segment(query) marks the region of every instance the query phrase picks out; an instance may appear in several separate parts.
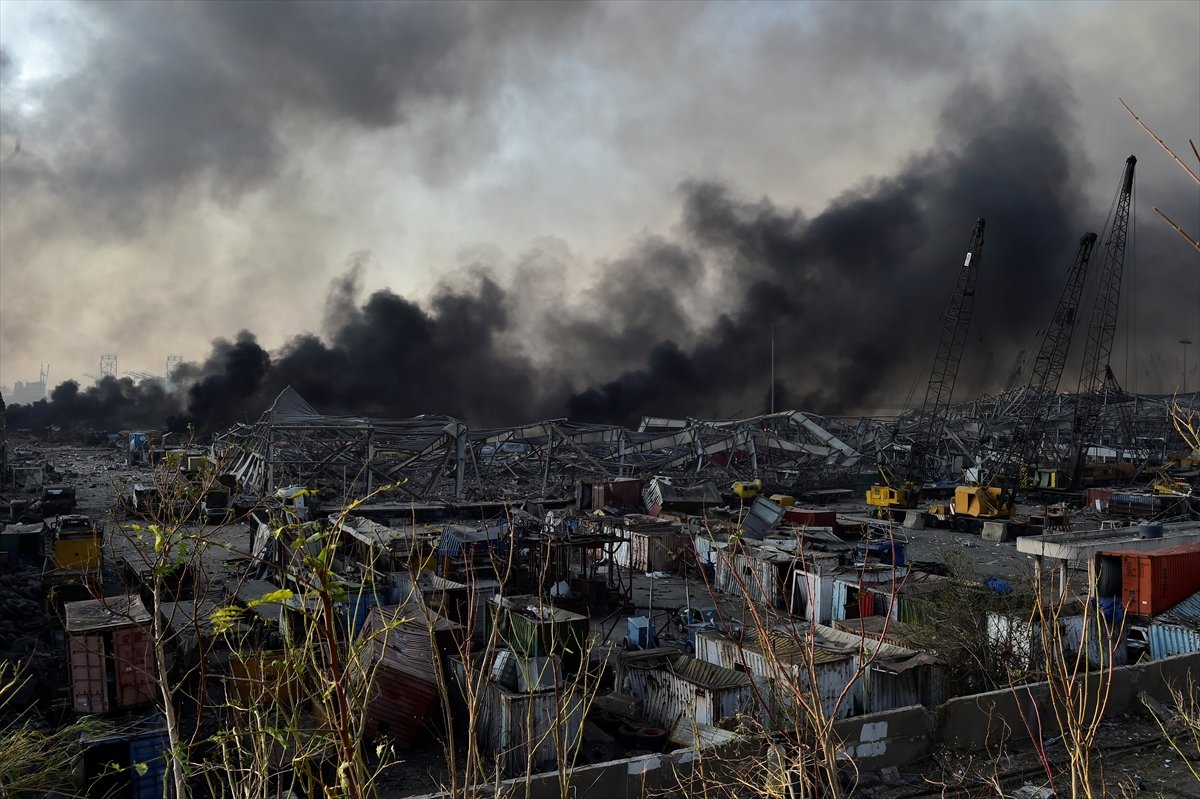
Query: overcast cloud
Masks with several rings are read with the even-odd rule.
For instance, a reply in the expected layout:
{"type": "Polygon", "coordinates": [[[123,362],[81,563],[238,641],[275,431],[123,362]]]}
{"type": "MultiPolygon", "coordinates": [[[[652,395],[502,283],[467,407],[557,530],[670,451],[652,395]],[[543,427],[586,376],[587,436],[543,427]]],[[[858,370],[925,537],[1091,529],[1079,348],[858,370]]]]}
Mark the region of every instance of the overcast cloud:
{"type": "MultiPolygon", "coordinates": [[[[168,353],[193,361],[196,381],[221,371],[211,340],[249,331],[274,358],[243,399],[254,404],[283,380],[303,382],[297,352],[328,369],[369,368],[367,356],[316,358],[312,345],[344,353],[393,305],[367,298],[379,290],[430,318],[439,354],[515,388],[496,418],[564,412],[617,419],[646,412],[749,413],[766,389],[762,365],[730,364],[737,352],[759,359],[765,321],[781,325],[780,369],[796,403],[826,410],[887,404],[920,372],[974,216],[989,218],[980,318],[963,377],[969,390],[987,391],[1040,325],[1083,230],[1101,226],[1127,154],[1139,155],[1138,261],[1131,268],[1118,376],[1141,391],[1172,390],[1180,373],[1178,338],[1200,339],[1200,262],[1149,211],[1156,204],[1194,231],[1200,230],[1200,193],[1119,107],[1121,95],[1178,148],[1200,132],[1200,7],[1194,3],[501,4],[497,3],[108,3],[0,3],[0,384],[36,377],[39,362],[51,362],[51,383],[97,371],[100,353],[119,352],[121,368],[161,373],[168,353]],[[463,302],[484,315],[465,327],[487,340],[477,352],[459,339],[463,302]],[[897,349],[896,361],[865,360],[885,345],[897,349]]],[[[373,401],[373,411],[487,414],[464,379],[434,397],[443,407],[373,401]]],[[[376,355],[395,359],[405,343],[397,340],[376,355]]]]}

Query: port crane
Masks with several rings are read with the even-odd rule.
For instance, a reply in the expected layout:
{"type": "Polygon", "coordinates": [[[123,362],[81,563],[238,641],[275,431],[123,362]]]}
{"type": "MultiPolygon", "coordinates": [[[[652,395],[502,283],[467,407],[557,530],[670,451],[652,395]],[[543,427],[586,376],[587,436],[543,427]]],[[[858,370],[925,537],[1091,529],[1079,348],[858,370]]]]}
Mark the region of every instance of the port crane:
{"type": "Polygon", "coordinates": [[[979,519],[1006,518],[1013,514],[1016,495],[1030,467],[1035,466],[1047,417],[1057,396],[1079,310],[1082,293],[1097,235],[1089,231],[1080,240],[1064,286],[1041,342],[1008,445],[999,453],[987,475],[978,485],[957,486],[955,490],[953,510],[954,515],[979,519]]]}
{"type": "Polygon", "coordinates": [[[922,408],[916,419],[916,426],[907,461],[901,474],[897,475],[881,463],[880,470],[883,482],[872,486],[866,492],[866,503],[881,513],[918,507],[923,501],[921,485],[934,470],[935,451],[944,429],[952,393],[972,317],[984,241],[985,219],[979,218],[974,224],[968,249],[961,267],[947,308],[941,319],[941,331],[922,408]]]}
{"type": "Polygon", "coordinates": [[[1112,373],[1110,362],[1117,321],[1129,227],[1136,160],[1131,154],[1126,161],[1114,208],[1113,218],[1106,243],[1098,293],[1088,325],[1088,334],[1075,401],[1067,474],[1071,487],[1078,488],[1083,485],[1084,469],[1089,438],[1094,431],[1103,406],[1114,399],[1121,400],[1121,392],[1112,373]]]}

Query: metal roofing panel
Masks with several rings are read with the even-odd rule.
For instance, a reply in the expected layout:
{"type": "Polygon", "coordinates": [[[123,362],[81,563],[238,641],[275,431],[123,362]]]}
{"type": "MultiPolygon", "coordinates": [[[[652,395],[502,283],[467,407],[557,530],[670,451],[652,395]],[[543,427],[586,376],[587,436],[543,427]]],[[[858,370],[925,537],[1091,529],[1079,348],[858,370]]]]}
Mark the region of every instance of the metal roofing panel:
{"type": "Polygon", "coordinates": [[[752,683],[748,674],[703,661],[683,654],[669,665],[671,672],[681,679],[701,687],[717,690],[721,689],[748,686],[752,683]]]}
{"type": "Polygon", "coordinates": [[[1165,612],[1155,617],[1155,622],[1162,622],[1200,629],[1200,592],[1197,592],[1165,612]]]}
{"type": "Polygon", "coordinates": [[[122,595],[93,600],[88,600],[66,603],[64,607],[66,619],[65,629],[69,633],[73,633],[147,623],[152,619],[139,596],[126,596],[122,595]]]}
{"type": "Polygon", "coordinates": [[[1150,656],[1155,660],[1177,655],[1200,651],[1200,631],[1183,626],[1163,624],[1156,621],[1149,626],[1148,633],[1150,656]]]}

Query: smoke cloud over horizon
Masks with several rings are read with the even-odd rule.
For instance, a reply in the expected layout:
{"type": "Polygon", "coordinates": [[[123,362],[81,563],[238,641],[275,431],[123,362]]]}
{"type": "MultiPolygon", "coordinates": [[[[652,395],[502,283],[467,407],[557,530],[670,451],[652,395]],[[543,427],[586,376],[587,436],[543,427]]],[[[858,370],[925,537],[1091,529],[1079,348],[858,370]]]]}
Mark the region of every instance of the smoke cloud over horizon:
{"type": "MultiPolygon", "coordinates": [[[[729,7],[600,4],[486,3],[335,4],[315,1],[295,4],[70,4],[46,9],[76,63],[54,79],[36,80],[36,52],[0,40],[0,252],[0,351],[28,358],[46,345],[88,364],[93,352],[200,352],[189,342],[213,340],[207,354],[175,368],[170,385],[107,377],[88,387],[62,381],[45,403],[9,407],[10,427],[196,428],[207,433],[257,418],[289,384],[321,412],[399,418],[425,413],[453,415],[481,428],[549,418],[632,424],[642,415],[722,417],[766,411],[774,339],[777,406],[831,414],[897,406],[926,380],[938,328],[976,217],[987,219],[979,292],[955,399],[1002,389],[1018,349],[1035,349],[1082,233],[1100,228],[1128,152],[1137,153],[1145,200],[1184,220],[1200,217],[1200,198],[1131,120],[1120,119],[1109,60],[1071,48],[1078,37],[986,4],[887,4],[859,14],[850,4],[759,5],[730,19],[729,7]]],[[[1200,336],[1196,259],[1157,219],[1143,212],[1127,280],[1113,369],[1130,390],[1172,390],[1176,340],[1200,336]]],[[[1154,41],[1189,41],[1200,13],[1169,4],[1056,10],[1105,32],[1144,26],[1154,41]]],[[[1161,86],[1174,72],[1148,53],[1138,79],[1183,110],[1195,105],[1196,86],[1161,86]]],[[[1200,56],[1183,45],[1178,75],[1200,56]]],[[[1073,357],[1061,388],[1074,389],[1073,357]]]]}
{"type": "MultiPolygon", "coordinates": [[[[328,290],[323,334],[296,334],[277,352],[268,352],[250,330],[216,342],[205,362],[183,364],[171,375],[180,392],[109,378],[88,389],[63,383],[45,406],[12,410],[14,426],[81,423],[104,427],[192,422],[206,432],[256,418],[288,384],[323,412],[392,417],[444,412],[483,427],[551,417],[630,424],[643,414],[712,416],[759,413],[768,388],[770,336],[774,328],[780,389],[801,409],[828,413],[878,403],[901,394],[928,357],[976,216],[988,219],[977,313],[960,376],[958,397],[997,388],[1009,365],[993,354],[1023,345],[1046,320],[1093,205],[1083,198],[1069,141],[1076,133],[1061,86],[1032,79],[999,92],[967,85],[946,105],[935,149],[912,157],[899,173],[850,189],[812,219],[765,199],[747,199],[719,181],[686,181],[679,189],[681,222],[670,238],[649,236],[623,257],[607,265],[598,282],[572,299],[553,289],[529,303],[521,281],[505,282],[484,265],[477,265],[462,285],[443,283],[425,305],[383,289],[361,299],[366,256],[359,254],[328,290]],[[958,114],[968,96],[980,112],[958,114]]],[[[554,253],[539,252],[542,270],[554,270],[554,253]]],[[[537,275],[517,270],[536,284],[537,275]]]]}

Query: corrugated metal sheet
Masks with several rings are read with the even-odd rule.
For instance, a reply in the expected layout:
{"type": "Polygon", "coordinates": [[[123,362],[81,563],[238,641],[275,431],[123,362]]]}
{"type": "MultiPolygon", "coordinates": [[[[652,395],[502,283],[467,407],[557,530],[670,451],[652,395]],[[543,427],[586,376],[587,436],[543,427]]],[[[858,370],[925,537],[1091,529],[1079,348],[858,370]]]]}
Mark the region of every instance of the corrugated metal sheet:
{"type": "Polygon", "coordinates": [[[1150,656],[1154,659],[1160,659],[1172,656],[1200,651],[1200,630],[1185,626],[1161,623],[1157,620],[1149,625],[1148,633],[1150,656]]]}
{"type": "Polygon", "coordinates": [[[714,726],[743,714],[751,713],[755,706],[753,685],[749,675],[685,656],[657,667],[640,665],[627,671],[628,692],[644,702],[644,718],[656,726],[671,729],[682,720],[714,726]]]}
{"type": "Polygon", "coordinates": [[[371,734],[387,736],[400,748],[410,748],[429,739],[429,720],[439,704],[439,691],[435,682],[418,679],[387,664],[381,664],[375,672],[370,693],[366,700],[367,729],[371,734]]]}
{"type": "Polygon", "coordinates": [[[74,710],[80,714],[102,714],[108,711],[107,671],[103,638],[99,635],[72,635],[69,640],[73,701],[74,710]]]}
{"type": "Polygon", "coordinates": [[[808,641],[784,634],[772,634],[770,646],[766,651],[754,631],[747,631],[741,644],[719,633],[710,631],[697,634],[696,641],[697,658],[731,669],[743,668],[755,678],[757,696],[766,714],[782,720],[789,715],[786,710],[794,706],[796,693],[810,691],[815,680],[823,712],[828,717],[847,717],[852,709],[848,702],[838,703],[843,691],[853,680],[855,672],[852,654],[844,652],[833,652],[815,645],[810,655],[808,651],[808,641]],[[809,660],[816,673],[810,675],[809,660]]]}
{"type": "MultiPolygon", "coordinates": [[[[482,679],[476,670],[470,678],[480,690],[477,695],[479,701],[476,736],[481,749],[488,757],[494,758],[503,776],[516,776],[553,770],[561,763],[572,764],[581,741],[584,712],[584,696],[575,689],[552,690],[523,694],[505,690],[492,681],[482,679]]],[[[451,662],[453,679],[461,688],[468,678],[466,668],[460,660],[451,662]]]]}
{"type": "Polygon", "coordinates": [[[153,702],[156,695],[154,659],[150,636],[141,627],[131,627],[112,631],[114,668],[116,674],[117,706],[125,709],[143,706],[153,702]]]}

